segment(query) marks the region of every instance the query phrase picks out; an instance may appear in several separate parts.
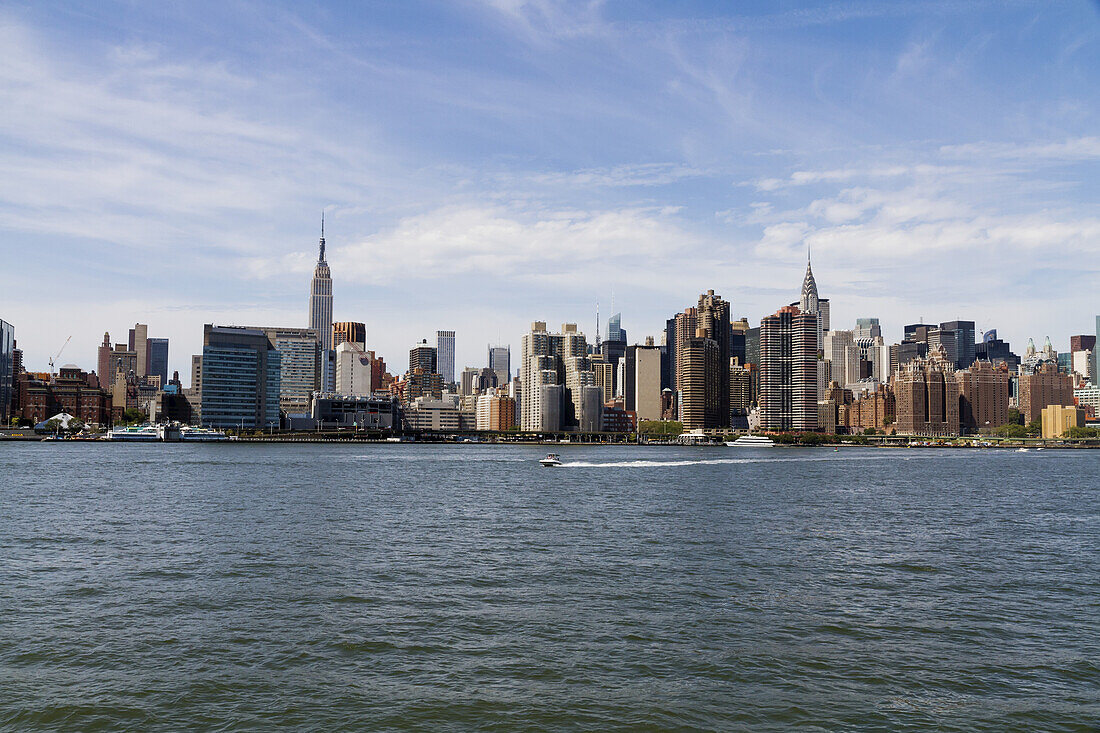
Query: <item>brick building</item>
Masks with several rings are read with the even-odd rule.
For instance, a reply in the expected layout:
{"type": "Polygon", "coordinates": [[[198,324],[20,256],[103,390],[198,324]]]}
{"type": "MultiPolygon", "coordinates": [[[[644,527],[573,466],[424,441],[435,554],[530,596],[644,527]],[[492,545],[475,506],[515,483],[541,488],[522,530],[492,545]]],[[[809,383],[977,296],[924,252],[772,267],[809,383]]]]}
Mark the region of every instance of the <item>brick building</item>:
{"type": "Polygon", "coordinates": [[[943,436],[958,435],[960,430],[958,386],[955,377],[954,363],[948,360],[946,352],[941,345],[932,346],[928,358],[916,358],[895,371],[893,385],[896,402],[896,428],[898,433],[926,436],[943,436]]]}
{"type": "Polygon", "coordinates": [[[1046,361],[1032,374],[1020,374],[1019,379],[1019,409],[1027,423],[1041,419],[1042,409],[1050,405],[1070,406],[1074,404],[1073,395],[1073,376],[1059,372],[1056,364],[1046,361]]]}

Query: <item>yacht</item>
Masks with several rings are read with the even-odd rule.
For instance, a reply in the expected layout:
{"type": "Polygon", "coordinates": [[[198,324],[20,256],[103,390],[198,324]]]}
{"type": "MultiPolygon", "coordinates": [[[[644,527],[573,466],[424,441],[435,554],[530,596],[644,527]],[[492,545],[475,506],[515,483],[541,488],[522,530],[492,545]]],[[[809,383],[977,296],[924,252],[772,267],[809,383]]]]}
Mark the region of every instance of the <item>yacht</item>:
{"type": "Polygon", "coordinates": [[[725,445],[732,447],[770,447],[775,445],[774,441],[767,436],[757,435],[742,435],[735,440],[726,442],[725,445]]]}
{"type": "Polygon", "coordinates": [[[563,465],[557,453],[549,453],[546,458],[540,460],[539,463],[545,467],[554,467],[563,465]]]}

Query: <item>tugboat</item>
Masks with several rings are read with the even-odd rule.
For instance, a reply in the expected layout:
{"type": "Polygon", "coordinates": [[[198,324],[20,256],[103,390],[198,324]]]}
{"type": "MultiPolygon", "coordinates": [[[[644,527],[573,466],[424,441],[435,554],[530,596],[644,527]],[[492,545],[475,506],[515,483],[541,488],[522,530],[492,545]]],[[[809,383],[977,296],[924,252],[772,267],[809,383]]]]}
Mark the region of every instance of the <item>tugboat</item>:
{"type": "Polygon", "coordinates": [[[545,467],[554,467],[563,465],[559,458],[559,455],[555,453],[549,453],[546,458],[540,460],[539,463],[545,467]]]}

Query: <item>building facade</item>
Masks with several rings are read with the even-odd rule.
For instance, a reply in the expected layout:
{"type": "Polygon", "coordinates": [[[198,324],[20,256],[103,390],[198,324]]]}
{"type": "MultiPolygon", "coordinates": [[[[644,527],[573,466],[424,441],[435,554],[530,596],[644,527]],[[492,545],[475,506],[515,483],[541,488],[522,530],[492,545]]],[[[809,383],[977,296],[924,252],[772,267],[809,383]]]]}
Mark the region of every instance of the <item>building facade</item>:
{"type": "Polygon", "coordinates": [[[929,357],[914,359],[895,371],[893,383],[897,411],[896,428],[899,433],[921,436],[945,436],[958,435],[960,431],[959,412],[959,390],[955,375],[954,362],[950,360],[942,347],[938,346],[931,350],[929,357]]]}
{"type": "Polygon", "coordinates": [[[455,332],[452,330],[436,331],[437,345],[437,368],[445,383],[449,385],[454,384],[455,380],[455,332]]]}
{"type": "Polygon", "coordinates": [[[14,357],[15,343],[15,335],[14,326],[0,319],[0,426],[9,426],[12,415],[13,397],[15,378],[15,361],[14,357]]]}
{"type": "Polygon", "coordinates": [[[510,361],[510,346],[490,346],[487,347],[487,366],[496,373],[498,386],[504,386],[511,380],[510,361]]]}
{"type": "Polygon", "coordinates": [[[264,330],[206,324],[204,328],[202,363],[201,404],[200,413],[203,426],[221,428],[265,429],[280,425],[281,355],[264,330]]]}
{"type": "Polygon", "coordinates": [[[1046,361],[1036,368],[1033,373],[1023,373],[1019,375],[1019,409],[1027,423],[1041,419],[1042,408],[1052,405],[1064,406],[1073,405],[1073,380],[1072,375],[1061,373],[1054,362],[1046,361]]]}
{"type": "Polygon", "coordinates": [[[331,343],[333,349],[346,342],[359,345],[364,349],[366,348],[366,328],[364,323],[360,322],[334,322],[332,325],[332,338],[331,343]]]}
{"type": "Polygon", "coordinates": [[[1068,406],[1056,404],[1052,404],[1043,408],[1040,413],[1042,435],[1043,439],[1056,439],[1062,437],[1067,430],[1074,427],[1083,427],[1085,423],[1085,411],[1081,408],[1074,406],[1068,406]]]}
{"type": "Polygon", "coordinates": [[[372,394],[373,389],[371,364],[372,360],[372,353],[366,351],[360,343],[345,340],[336,347],[336,394],[350,396],[368,396],[372,394]]]}
{"type": "Polygon", "coordinates": [[[819,329],[817,316],[793,306],[788,306],[761,320],[760,332],[759,402],[761,426],[764,430],[783,431],[811,431],[817,429],[817,415],[819,364],[818,335],[819,329]]]}
{"type": "Polygon", "coordinates": [[[974,361],[968,369],[955,372],[959,395],[959,416],[961,428],[966,431],[977,432],[987,431],[1009,423],[1008,412],[1011,395],[1011,376],[1006,365],[1002,364],[995,366],[987,361],[974,361]]]}

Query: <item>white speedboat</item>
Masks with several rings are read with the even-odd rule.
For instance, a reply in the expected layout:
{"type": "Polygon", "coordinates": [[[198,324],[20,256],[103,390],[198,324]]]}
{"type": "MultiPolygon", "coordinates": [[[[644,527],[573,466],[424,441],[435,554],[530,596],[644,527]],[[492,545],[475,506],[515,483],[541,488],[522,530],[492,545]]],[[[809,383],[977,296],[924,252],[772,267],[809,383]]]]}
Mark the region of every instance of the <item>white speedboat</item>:
{"type": "Polygon", "coordinates": [[[774,441],[766,436],[758,435],[742,435],[735,440],[726,442],[725,445],[731,447],[770,447],[775,445],[774,441]]]}
{"type": "Polygon", "coordinates": [[[546,458],[540,460],[539,463],[545,467],[554,467],[563,465],[558,454],[553,453],[549,453],[546,458]]]}

